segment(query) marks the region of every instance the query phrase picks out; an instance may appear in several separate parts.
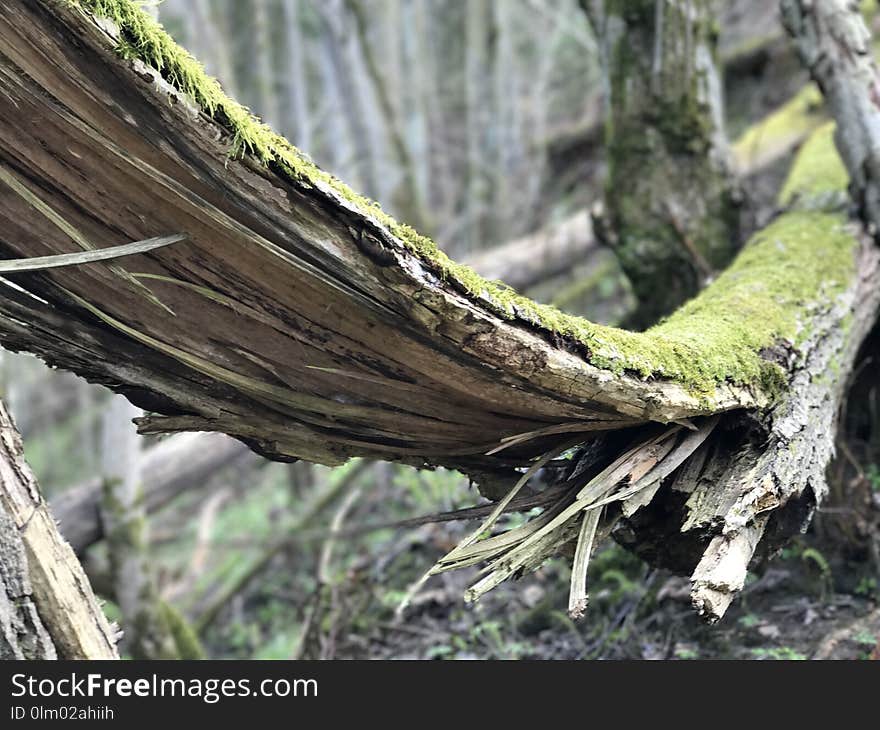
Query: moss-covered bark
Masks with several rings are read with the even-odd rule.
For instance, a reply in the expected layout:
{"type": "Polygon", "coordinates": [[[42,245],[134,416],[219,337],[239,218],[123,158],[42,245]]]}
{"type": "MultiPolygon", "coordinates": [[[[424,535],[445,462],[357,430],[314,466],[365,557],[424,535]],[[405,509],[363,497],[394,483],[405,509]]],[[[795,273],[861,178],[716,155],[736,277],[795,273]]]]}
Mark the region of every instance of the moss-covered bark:
{"type": "Polygon", "coordinates": [[[605,36],[608,91],[606,138],[609,166],[606,200],[612,242],[640,303],[632,324],[638,327],[649,326],[690,297],[730,261],[736,251],[738,214],[736,196],[728,167],[722,115],[721,82],[715,54],[717,30],[711,0],[677,1],[616,0],[606,3],[605,36]]]}
{"type": "Polygon", "coordinates": [[[0,302],[0,336],[9,347],[38,351],[48,360],[127,393],[156,414],[143,421],[147,431],[214,430],[237,435],[263,454],[337,464],[354,455],[455,465],[458,469],[526,463],[543,447],[540,438],[496,456],[485,453],[506,437],[553,428],[597,430],[767,404],[785,373],[767,352],[799,335],[805,302],[825,299],[826,261],[803,255],[809,240],[776,251],[772,239],[758,242],[734,277],[721,276],[681,315],[644,334],[609,328],[542,306],[449,260],[427,239],[399,223],[317,167],[228,98],[195,61],[129,0],[81,0],[64,2],[0,0],[0,154],[15,172],[16,189],[0,197],[0,242],[9,255],[23,256],[70,251],[70,231],[94,247],[160,233],[185,232],[184,244],[127,262],[126,270],[154,294],[152,299],[105,267],[66,268],[27,282],[41,302],[12,289],[0,302]],[[749,284],[750,266],[775,256],[779,262],[772,285],[749,284]],[[24,114],[40,123],[23,127],[13,120],[24,114]]]}
{"type": "MultiPolygon", "coordinates": [[[[571,441],[591,442],[596,432],[622,431],[595,444],[599,456],[613,458],[625,439],[649,421],[679,421],[668,434],[678,440],[692,417],[760,406],[752,419],[764,423],[775,397],[778,424],[772,450],[764,432],[753,435],[735,465],[768,464],[766,473],[737,472],[721,489],[715,471],[701,481],[699,538],[725,521],[736,531],[740,518],[773,512],[813,475],[827,449],[799,449],[809,462],[779,461],[793,434],[827,436],[834,396],[812,373],[845,374],[848,350],[873,314],[876,268],[869,260],[856,277],[865,252],[834,197],[801,182],[788,189],[792,210],[755,238],[735,263],[687,306],[643,334],[608,328],[535,304],[449,260],[434,246],[325,173],[223,94],[194,61],[128,0],[79,0],[73,5],[46,0],[0,0],[0,152],[18,183],[0,199],[0,245],[12,256],[66,252],[74,241],[106,243],[185,231],[187,243],[127,262],[128,280],[106,267],[76,267],[29,278],[0,298],[0,340],[115,388],[158,414],[142,421],[146,431],[215,430],[237,435],[265,455],[339,463],[354,454],[413,463],[440,463],[498,479],[571,441]],[[821,431],[805,429],[816,402],[822,405],[821,431]],[[153,298],[131,285],[130,278],[149,283],[153,298]],[[117,24],[96,20],[99,10],[117,24]]],[[[722,416],[716,434],[742,433],[739,415],[722,416]]],[[[713,453],[713,463],[726,468],[732,459],[727,439],[713,453]]]]}

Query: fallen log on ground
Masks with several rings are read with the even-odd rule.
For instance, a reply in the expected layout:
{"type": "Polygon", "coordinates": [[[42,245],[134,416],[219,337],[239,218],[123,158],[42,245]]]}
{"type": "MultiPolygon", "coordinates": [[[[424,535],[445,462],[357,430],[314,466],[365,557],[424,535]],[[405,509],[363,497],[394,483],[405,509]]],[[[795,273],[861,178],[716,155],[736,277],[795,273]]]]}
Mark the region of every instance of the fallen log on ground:
{"type": "MultiPolygon", "coordinates": [[[[144,452],[141,463],[144,506],[148,514],[154,513],[167,505],[184,491],[196,490],[208,483],[217,472],[225,467],[248,459],[249,450],[242,444],[217,434],[185,433],[168,438],[144,452]]],[[[104,538],[104,527],[100,518],[101,480],[97,478],[66,490],[51,502],[51,510],[65,537],[77,553],[81,553],[91,545],[104,538]]]]}
{"type": "Polygon", "coordinates": [[[523,237],[478,253],[468,258],[466,263],[487,280],[499,280],[521,292],[543,281],[564,273],[587,258],[597,245],[593,232],[590,214],[586,211],[582,211],[564,220],[523,237]]]}
{"type": "Polygon", "coordinates": [[[789,188],[790,210],[754,238],[734,264],[701,294],[659,325],[641,334],[606,328],[536,304],[448,259],[430,243],[322,171],[229,99],[153,22],[128,0],[0,0],[0,245],[9,257],[41,256],[183,233],[186,241],[126,260],[17,275],[0,300],[0,341],[108,386],[154,414],[140,421],[143,432],[199,430],[228,432],[268,457],[338,464],[353,456],[452,466],[472,475],[496,498],[499,481],[579,444],[591,444],[566,478],[570,493],[521,535],[463,547],[483,558],[521,547],[513,561],[501,560],[490,581],[530,566],[579,535],[576,563],[583,568],[597,525],[590,506],[627,497],[621,512],[608,502],[622,540],[655,562],[696,569],[695,600],[709,617],[722,614],[763,534],[769,547],[797,529],[822,495],[835,407],[857,346],[877,312],[877,249],[848,224],[840,205],[845,173],[823,180],[835,159],[827,133],[805,157],[789,188]]]}

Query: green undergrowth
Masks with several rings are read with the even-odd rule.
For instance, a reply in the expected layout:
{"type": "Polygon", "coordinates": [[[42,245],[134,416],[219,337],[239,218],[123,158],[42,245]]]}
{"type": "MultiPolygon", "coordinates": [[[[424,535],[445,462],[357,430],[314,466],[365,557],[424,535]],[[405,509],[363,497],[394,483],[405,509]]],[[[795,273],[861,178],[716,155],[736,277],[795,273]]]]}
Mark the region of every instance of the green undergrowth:
{"type": "Polygon", "coordinates": [[[843,230],[844,219],[839,215],[815,210],[787,213],[754,239],[733,265],[700,295],[662,323],[641,334],[598,325],[523,297],[502,283],[485,280],[469,268],[451,260],[430,239],[394,219],[379,207],[315,165],[309,158],[223,92],[218,82],[207,75],[200,63],[169,36],[156,21],[131,0],[63,0],[117,24],[122,34],[119,52],[128,57],[134,56],[161,72],[164,78],[232,134],[231,155],[250,155],[277,168],[300,184],[329,188],[359,212],[380,224],[443,278],[473,297],[486,301],[507,320],[519,318],[581,345],[591,364],[619,373],[632,372],[646,378],[668,378],[699,394],[710,393],[719,383],[730,382],[774,389],[783,376],[780,368],[761,357],[761,351],[783,340],[795,342],[802,331],[801,304],[841,289],[852,275],[854,238],[843,230]]]}

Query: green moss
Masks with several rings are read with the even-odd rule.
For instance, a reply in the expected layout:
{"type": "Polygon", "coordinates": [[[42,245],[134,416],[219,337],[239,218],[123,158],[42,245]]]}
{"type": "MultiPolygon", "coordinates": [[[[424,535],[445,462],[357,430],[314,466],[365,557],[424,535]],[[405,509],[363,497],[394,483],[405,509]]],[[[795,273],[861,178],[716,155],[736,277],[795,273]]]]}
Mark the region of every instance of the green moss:
{"type": "Polygon", "coordinates": [[[698,382],[720,381],[733,370],[743,382],[760,383],[772,389],[783,373],[778,366],[761,357],[761,351],[771,343],[786,341],[796,346],[807,331],[799,317],[811,314],[802,304],[821,298],[830,299],[840,293],[851,279],[854,271],[854,253],[857,243],[842,214],[797,209],[784,215],[755,236],[731,267],[721,275],[705,294],[686,304],[665,322],[645,333],[645,340],[657,340],[664,350],[672,346],[678,357],[668,363],[678,369],[684,360],[686,367],[679,376],[698,382]]]}
{"type": "Polygon", "coordinates": [[[738,168],[743,170],[751,159],[761,159],[763,150],[772,150],[794,144],[826,121],[821,93],[815,84],[810,83],[792,98],[760,122],[750,127],[736,142],[732,148],[732,155],[738,168]]]}
{"type": "Polygon", "coordinates": [[[159,606],[162,618],[173,638],[177,653],[176,659],[191,660],[200,660],[205,658],[205,652],[194,630],[178,610],[165,601],[160,601],[159,606]]]}
{"type": "Polygon", "coordinates": [[[779,195],[779,205],[788,206],[799,200],[807,202],[811,207],[838,207],[847,203],[846,190],[848,183],[848,174],[834,146],[833,138],[835,127],[834,123],[826,123],[810,137],[798,154],[788,178],[779,195]]]}
{"type": "MultiPolygon", "coordinates": [[[[783,340],[796,341],[803,325],[798,319],[803,303],[842,289],[852,273],[854,240],[844,229],[844,216],[811,209],[786,213],[752,241],[735,263],[699,296],[662,323],[642,334],[600,326],[521,296],[501,282],[488,282],[466,266],[453,262],[428,239],[392,217],[323,170],[239,104],[227,97],[216,80],[208,76],[199,62],[172,40],[159,24],[130,0],[65,0],[69,4],[115,22],[125,39],[119,50],[126,55],[134,55],[161,72],[174,87],[188,96],[232,134],[232,154],[250,154],[302,184],[328,187],[365,215],[374,218],[438,273],[472,297],[480,298],[506,319],[520,318],[581,345],[591,364],[616,372],[633,372],[647,378],[668,378],[703,393],[726,381],[772,388],[782,375],[779,368],[761,357],[761,351],[783,340]]],[[[833,154],[827,134],[812,153],[821,152],[825,165],[833,154]]],[[[836,171],[833,184],[842,184],[836,171]]],[[[802,183],[793,183],[790,194],[802,183]]]]}

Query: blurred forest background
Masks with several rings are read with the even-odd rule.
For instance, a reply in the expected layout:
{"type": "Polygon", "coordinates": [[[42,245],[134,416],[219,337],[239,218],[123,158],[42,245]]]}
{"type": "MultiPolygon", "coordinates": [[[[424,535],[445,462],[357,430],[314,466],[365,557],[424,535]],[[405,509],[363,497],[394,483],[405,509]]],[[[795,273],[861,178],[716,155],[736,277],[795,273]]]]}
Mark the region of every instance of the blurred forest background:
{"type": "MultiPolygon", "coordinates": [[[[25,441],[27,457],[111,616],[127,630],[122,652],[139,657],[155,651],[121,615],[116,598],[135,577],[168,608],[191,656],[251,658],[738,658],[865,657],[876,651],[880,622],[880,380],[877,376],[877,336],[864,351],[852,391],[861,408],[846,423],[831,474],[832,496],[806,535],[753,577],[742,596],[719,627],[702,626],[688,604],[687,581],[650,568],[614,544],[603,545],[591,566],[592,601],[586,618],[575,624],[565,614],[569,567],[563,559],[516,583],[504,585],[471,607],[461,597],[472,576],[467,570],[435,577],[418,593],[403,621],[393,611],[410,585],[467,531],[467,522],[407,524],[406,520],[479,504],[480,498],[461,474],[358,461],[339,468],[266,462],[233,440],[214,434],[184,434],[162,439],[137,436],[130,419],[139,413],[124,400],[68,374],[50,371],[34,358],[2,353],[2,390],[25,441]],[[105,483],[127,483],[142,491],[131,509],[144,552],[120,557],[104,533],[112,492],[105,483]]],[[[597,43],[578,0],[169,0],[148,4],[174,37],[197,56],[228,91],[327,169],[434,239],[451,255],[546,302],[606,324],[624,321],[635,301],[613,253],[595,241],[588,211],[603,191],[602,88],[597,43]]],[[[718,56],[725,69],[726,123],[734,163],[743,180],[745,232],[772,217],[778,184],[800,142],[823,118],[818,93],[810,87],[778,23],[776,2],[741,0],[723,3],[718,56]]]]}

